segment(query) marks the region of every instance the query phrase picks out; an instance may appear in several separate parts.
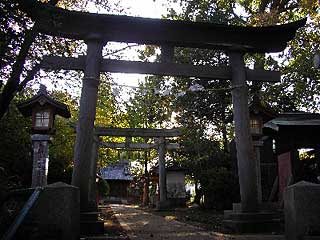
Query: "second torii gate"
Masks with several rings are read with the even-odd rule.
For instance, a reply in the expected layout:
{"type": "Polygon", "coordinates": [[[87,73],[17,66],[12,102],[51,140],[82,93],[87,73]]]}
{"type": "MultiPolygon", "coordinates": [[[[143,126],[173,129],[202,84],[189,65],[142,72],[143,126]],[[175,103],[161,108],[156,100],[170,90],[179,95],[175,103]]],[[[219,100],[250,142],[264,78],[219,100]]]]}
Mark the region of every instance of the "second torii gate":
{"type": "MultiPolygon", "coordinates": [[[[159,203],[159,208],[165,207],[167,198],[166,193],[166,181],[165,162],[165,158],[166,150],[175,150],[180,148],[179,144],[175,143],[167,143],[166,138],[178,137],[182,135],[182,132],[178,129],[161,129],[139,128],[117,128],[99,127],[95,127],[95,135],[98,137],[104,136],[121,137],[125,137],[130,140],[125,143],[107,142],[95,141],[93,147],[93,159],[91,162],[92,166],[91,167],[93,176],[90,176],[90,178],[95,178],[95,173],[97,158],[96,154],[99,147],[110,148],[126,149],[133,150],[138,150],[157,149],[158,153],[159,177],[159,192],[160,196],[159,203]],[[154,143],[131,143],[131,137],[156,138],[158,141],[154,143]]],[[[91,192],[94,188],[94,186],[91,186],[91,192]]],[[[96,196],[93,192],[91,196],[96,196]]],[[[94,201],[94,198],[91,200],[94,201]]]]}
{"type": "Polygon", "coordinates": [[[280,81],[280,72],[246,69],[243,57],[245,53],[279,52],[284,50],[288,41],[293,38],[297,29],[305,24],[306,19],[284,25],[265,27],[247,27],[197,22],[150,19],[132,17],[86,13],[67,10],[50,6],[33,0],[18,0],[21,9],[37,22],[36,26],[38,31],[51,35],[76,39],[83,39],[87,44],[87,55],[83,58],[46,58],[42,64],[42,68],[51,69],[82,70],[84,74],[80,103],[79,117],[74,155],[75,165],[73,175],[72,184],[80,188],[80,199],[81,211],[88,211],[88,181],[91,151],[93,142],[93,134],[100,71],[131,73],[139,73],[178,76],[191,76],[201,78],[231,80],[233,109],[234,113],[236,143],[242,212],[258,212],[256,178],[256,169],[251,136],[249,126],[248,97],[246,81],[280,81]],[[162,47],[162,63],[151,63],[113,60],[102,58],[102,49],[107,41],[157,45],[162,47]],[[173,63],[174,47],[184,47],[225,50],[229,54],[230,66],[222,67],[186,65],[173,63]]]}

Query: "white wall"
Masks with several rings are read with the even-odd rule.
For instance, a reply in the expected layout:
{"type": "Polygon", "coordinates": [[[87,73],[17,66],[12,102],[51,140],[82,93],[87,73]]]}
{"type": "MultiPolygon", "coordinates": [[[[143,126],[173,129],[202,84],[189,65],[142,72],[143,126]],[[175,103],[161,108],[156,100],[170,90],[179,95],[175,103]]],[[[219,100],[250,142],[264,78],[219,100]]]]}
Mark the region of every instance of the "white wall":
{"type": "Polygon", "coordinates": [[[167,189],[167,197],[170,198],[184,198],[186,197],[185,180],[185,173],[181,171],[173,172],[175,171],[167,171],[166,179],[167,189]]]}

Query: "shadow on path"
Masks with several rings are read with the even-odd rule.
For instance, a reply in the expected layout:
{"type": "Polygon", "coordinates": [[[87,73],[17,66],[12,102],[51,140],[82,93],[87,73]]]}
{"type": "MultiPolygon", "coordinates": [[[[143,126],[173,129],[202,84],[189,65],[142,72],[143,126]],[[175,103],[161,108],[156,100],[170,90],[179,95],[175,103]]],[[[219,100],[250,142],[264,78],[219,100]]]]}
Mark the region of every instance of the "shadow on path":
{"type": "Polygon", "coordinates": [[[207,230],[171,219],[149,213],[142,210],[137,206],[132,205],[110,204],[110,206],[116,217],[120,223],[122,228],[126,231],[128,237],[132,240],[138,239],[145,240],[162,240],[166,239],[175,240],[230,240],[280,240],[284,240],[284,237],[280,235],[236,235],[222,234],[207,230]]]}

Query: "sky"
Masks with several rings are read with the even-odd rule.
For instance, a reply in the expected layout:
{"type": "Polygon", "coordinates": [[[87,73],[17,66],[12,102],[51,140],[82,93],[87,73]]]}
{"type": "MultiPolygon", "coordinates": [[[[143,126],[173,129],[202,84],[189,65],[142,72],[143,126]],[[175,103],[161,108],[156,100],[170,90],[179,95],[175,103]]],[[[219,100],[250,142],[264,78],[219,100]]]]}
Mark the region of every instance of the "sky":
{"type": "MultiPolygon", "coordinates": [[[[123,15],[150,18],[161,18],[163,14],[166,14],[168,2],[165,0],[121,0],[119,8],[125,10],[123,15]]],[[[139,82],[143,82],[146,76],[147,75],[135,74],[130,74],[112,73],[111,75],[115,83],[114,88],[119,85],[122,86],[130,86],[137,87],[139,82]]],[[[143,50],[143,46],[142,46],[124,50],[123,55],[123,60],[127,60],[138,61],[138,55],[137,50],[139,49],[143,50]]],[[[127,87],[123,87],[119,90],[120,94],[119,100],[124,101],[128,100],[133,88],[127,87]]],[[[40,73],[41,83],[45,84],[50,90],[56,88],[54,85],[47,81],[47,73],[41,70],[40,73]]],[[[111,14],[105,10],[96,8],[94,4],[90,2],[87,9],[90,12],[94,13],[111,14]]],[[[126,46],[125,44],[113,43],[108,43],[107,47],[110,49],[119,49],[126,46]]],[[[72,95],[80,95],[82,89],[70,89],[72,95]]],[[[116,3],[120,0],[108,0],[112,3],[116,3]]],[[[62,88],[66,88],[63,85],[62,88]]]]}
{"type": "MultiPolygon", "coordinates": [[[[120,5],[120,9],[121,7],[126,10],[125,11],[125,15],[134,16],[144,17],[149,18],[161,18],[161,15],[166,12],[166,7],[167,1],[163,0],[121,0],[120,5]]],[[[97,13],[107,13],[103,10],[99,10],[92,4],[91,3],[88,10],[91,12],[97,13]]],[[[118,0],[109,0],[110,4],[114,4],[118,2],[118,0]]]]}
{"type": "MultiPolygon", "coordinates": [[[[120,8],[122,7],[125,11],[124,15],[140,17],[151,18],[161,18],[163,14],[166,14],[167,8],[167,1],[163,0],[121,0],[120,4],[120,8]]],[[[136,74],[129,74],[113,73],[112,76],[116,84],[123,86],[134,86],[134,87],[138,86],[138,83],[143,81],[146,75],[136,74]]],[[[126,50],[124,56],[125,56],[124,60],[133,60],[138,61],[137,47],[130,49],[126,50]]],[[[122,98],[125,102],[129,96],[126,92],[132,92],[132,88],[127,87],[123,87],[121,92],[122,94],[122,98]]],[[[94,5],[90,5],[88,11],[95,13],[106,13],[105,11],[97,9],[94,5]]],[[[114,43],[108,47],[112,47],[119,48],[120,44],[114,43]]],[[[110,2],[116,3],[119,0],[110,0],[110,2]]],[[[139,48],[141,49],[144,47],[142,46],[139,48]]]]}

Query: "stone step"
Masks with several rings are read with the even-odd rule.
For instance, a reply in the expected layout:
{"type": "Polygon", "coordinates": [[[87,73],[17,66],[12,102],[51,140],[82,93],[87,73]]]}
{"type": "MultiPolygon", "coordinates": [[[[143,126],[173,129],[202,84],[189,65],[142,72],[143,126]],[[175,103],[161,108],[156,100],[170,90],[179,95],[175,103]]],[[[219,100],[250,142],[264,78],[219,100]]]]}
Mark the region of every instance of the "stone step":
{"type": "Polygon", "coordinates": [[[282,230],[281,223],[280,219],[262,220],[258,220],[254,219],[256,220],[224,220],[223,223],[224,228],[233,232],[234,233],[264,233],[279,232],[282,230]]]}
{"type": "Polygon", "coordinates": [[[89,236],[81,237],[80,240],[128,240],[130,239],[126,236],[112,236],[104,235],[100,235],[98,236],[89,236]]]}
{"type": "Polygon", "coordinates": [[[224,219],[227,220],[242,220],[246,221],[247,220],[255,220],[259,221],[275,219],[283,219],[283,214],[280,212],[247,212],[249,213],[243,212],[235,212],[231,210],[225,210],[224,213],[224,219]]]}
{"type": "Polygon", "coordinates": [[[80,234],[86,236],[95,235],[104,234],[104,223],[105,222],[96,220],[97,221],[81,221],[80,224],[80,234]]]}

